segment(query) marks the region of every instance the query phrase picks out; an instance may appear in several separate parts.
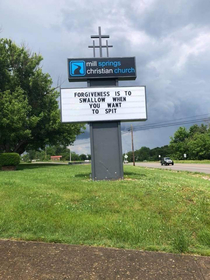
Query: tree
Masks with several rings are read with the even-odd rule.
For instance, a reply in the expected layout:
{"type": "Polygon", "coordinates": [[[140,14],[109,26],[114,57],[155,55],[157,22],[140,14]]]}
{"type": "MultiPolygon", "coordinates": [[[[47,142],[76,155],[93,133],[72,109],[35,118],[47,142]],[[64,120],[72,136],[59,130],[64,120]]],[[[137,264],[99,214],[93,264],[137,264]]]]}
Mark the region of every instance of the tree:
{"type": "Polygon", "coordinates": [[[40,66],[42,59],[40,55],[30,53],[25,47],[19,47],[10,40],[4,39],[0,39],[0,152],[16,152],[21,154],[27,149],[43,149],[47,145],[56,145],[60,144],[66,146],[74,142],[77,134],[80,134],[84,126],[80,124],[62,124],[60,120],[60,113],[57,100],[59,94],[52,86],[52,81],[49,74],[44,74],[40,66]]]}
{"type": "Polygon", "coordinates": [[[184,154],[188,154],[187,144],[187,140],[189,136],[189,132],[187,131],[185,127],[181,127],[175,132],[174,137],[171,137],[170,146],[171,150],[173,154],[176,159],[182,159],[184,154]]]}
{"type": "Polygon", "coordinates": [[[167,145],[160,147],[158,147],[151,149],[150,154],[150,159],[156,161],[156,160],[160,160],[160,157],[159,156],[163,157],[167,156],[171,156],[172,152],[171,151],[171,147],[167,145]]]}
{"type": "Polygon", "coordinates": [[[135,158],[139,161],[149,160],[150,158],[150,148],[144,146],[139,149],[140,150],[135,151],[135,158]]]}
{"type": "Polygon", "coordinates": [[[58,156],[62,156],[61,160],[69,160],[70,158],[70,153],[69,149],[65,146],[61,145],[55,145],[57,146],[52,146],[46,147],[46,151],[47,155],[52,156],[56,155],[58,156]]]}
{"type": "Polygon", "coordinates": [[[80,159],[79,155],[74,152],[72,152],[71,155],[71,160],[74,161],[79,161],[80,159]]]}
{"type": "Polygon", "coordinates": [[[205,159],[210,159],[210,130],[207,125],[201,124],[200,126],[196,124],[189,128],[189,130],[185,130],[187,129],[183,127],[181,127],[175,132],[174,137],[171,137],[171,141],[169,146],[174,154],[175,158],[180,159],[182,159],[185,152],[187,155],[188,159],[196,159],[200,160],[205,159]]]}
{"type": "Polygon", "coordinates": [[[201,160],[206,159],[210,159],[210,133],[197,133],[193,135],[192,139],[189,140],[187,144],[188,146],[189,151],[189,155],[191,159],[196,159],[201,160]]]}
{"type": "Polygon", "coordinates": [[[85,154],[81,154],[79,157],[81,161],[85,161],[87,159],[87,155],[85,154]]]}
{"type": "Polygon", "coordinates": [[[199,133],[206,133],[208,129],[207,130],[207,125],[201,124],[201,126],[199,126],[196,124],[192,126],[189,128],[189,135],[191,138],[194,134],[199,133]]]}

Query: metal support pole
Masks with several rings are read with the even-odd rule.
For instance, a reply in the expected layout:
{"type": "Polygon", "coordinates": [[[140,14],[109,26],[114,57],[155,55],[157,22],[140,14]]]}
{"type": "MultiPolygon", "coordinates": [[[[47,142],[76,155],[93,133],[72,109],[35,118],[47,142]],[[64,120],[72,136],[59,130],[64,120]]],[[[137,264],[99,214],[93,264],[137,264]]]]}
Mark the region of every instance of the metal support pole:
{"type": "MultiPolygon", "coordinates": [[[[122,151],[121,128],[119,121],[111,121],[107,122],[90,122],[90,130],[91,152],[91,160],[92,180],[114,180],[123,179],[123,168],[122,151]]],[[[88,87],[107,87],[114,86],[114,87],[118,85],[118,81],[114,79],[98,79],[94,80],[88,80],[88,87]]]]}
{"type": "Polygon", "coordinates": [[[101,31],[101,27],[99,27],[99,47],[100,53],[100,57],[102,57],[102,42],[101,31]]]}
{"type": "Polygon", "coordinates": [[[106,40],[106,45],[107,53],[107,57],[109,57],[109,51],[108,46],[109,48],[108,44],[108,40],[106,40]]]}
{"type": "Polygon", "coordinates": [[[95,41],[93,41],[93,56],[95,59],[95,41]]]}

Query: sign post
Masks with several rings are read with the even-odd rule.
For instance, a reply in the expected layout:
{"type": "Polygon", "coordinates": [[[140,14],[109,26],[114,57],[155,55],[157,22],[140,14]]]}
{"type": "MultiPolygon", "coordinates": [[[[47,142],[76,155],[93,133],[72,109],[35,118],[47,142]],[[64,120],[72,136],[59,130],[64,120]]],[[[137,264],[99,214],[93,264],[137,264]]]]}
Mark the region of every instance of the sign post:
{"type": "MultiPolygon", "coordinates": [[[[91,152],[91,162],[92,180],[112,180],[123,179],[123,170],[122,153],[121,130],[120,121],[98,121],[96,122],[90,122],[90,130],[91,152]]],[[[104,80],[89,80],[89,86],[95,90],[94,86],[105,86],[109,89],[109,86],[117,86],[117,81],[114,79],[108,79],[104,80]]]]}
{"type": "Polygon", "coordinates": [[[147,119],[146,102],[146,91],[145,86],[133,87],[118,87],[118,80],[136,80],[136,74],[135,57],[118,57],[110,58],[108,50],[110,46],[106,40],[106,45],[102,45],[102,38],[109,38],[109,35],[101,35],[101,29],[99,26],[99,35],[94,35],[90,38],[99,38],[99,46],[97,46],[93,40],[93,46],[88,46],[93,49],[94,58],[78,58],[68,59],[68,78],[70,82],[87,81],[88,88],[61,89],[61,118],[63,123],[84,122],[90,124],[91,156],[92,180],[110,180],[123,179],[123,163],[122,152],[121,129],[120,121],[143,121],[147,119]],[[106,48],[107,52],[107,58],[102,58],[102,48],[106,48]],[[100,54],[100,58],[95,58],[95,48],[99,48],[100,54]]]}

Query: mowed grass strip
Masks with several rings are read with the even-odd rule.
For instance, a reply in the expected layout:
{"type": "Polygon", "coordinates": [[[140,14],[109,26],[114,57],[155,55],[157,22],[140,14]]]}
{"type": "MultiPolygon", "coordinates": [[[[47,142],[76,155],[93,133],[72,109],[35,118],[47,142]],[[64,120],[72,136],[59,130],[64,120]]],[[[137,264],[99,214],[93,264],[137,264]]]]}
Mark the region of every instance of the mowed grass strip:
{"type": "Polygon", "coordinates": [[[60,242],[72,244],[83,244],[88,245],[163,251],[193,253],[205,255],[210,255],[210,177],[206,175],[166,170],[151,169],[129,166],[125,166],[124,171],[125,180],[113,181],[90,181],[90,166],[64,165],[40,165],[20,165],[19,170],[11,172],[0,172],[0,238],[10,238],[26,240],[34,240],[50,242],[60,242]]]}
{"type": "Polygon", "coordinates": [[[210,160],[174,160],[175,163],[179,163],[190,164],[210,164],[210,160]]]}

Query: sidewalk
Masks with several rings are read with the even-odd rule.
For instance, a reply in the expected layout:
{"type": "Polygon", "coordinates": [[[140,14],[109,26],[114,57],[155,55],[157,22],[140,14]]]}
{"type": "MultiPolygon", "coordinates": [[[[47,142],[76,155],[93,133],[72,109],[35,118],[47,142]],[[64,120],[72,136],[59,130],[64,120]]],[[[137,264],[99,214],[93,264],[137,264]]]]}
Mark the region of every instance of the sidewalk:
{"type": "Polygon", "coordinates": [[[153,252],[147,252],[132,250],[115,249],[96,247],[79,246],[49,243],[27,242],[19,242],[7,240],[0,240],[0,279],[5,280],[9,279],[14,280],[37,280],[41,279],[56,280],[65,280],[70,279],[74,280],[81,279],[108,279],[106,280],[118,279],[122,280],[127,279],[160,280],[170,280],[174,279],[179,280],[186,280],[190,279],[197,280],[210,280],[210,257],[206,257],[179,255],[153,252]]]}

